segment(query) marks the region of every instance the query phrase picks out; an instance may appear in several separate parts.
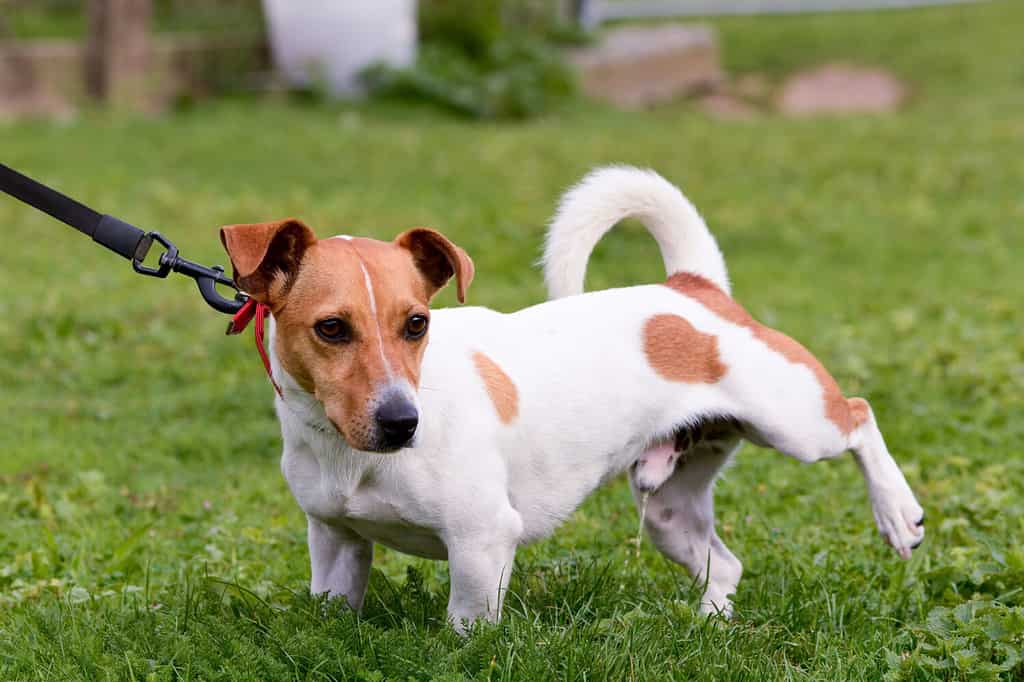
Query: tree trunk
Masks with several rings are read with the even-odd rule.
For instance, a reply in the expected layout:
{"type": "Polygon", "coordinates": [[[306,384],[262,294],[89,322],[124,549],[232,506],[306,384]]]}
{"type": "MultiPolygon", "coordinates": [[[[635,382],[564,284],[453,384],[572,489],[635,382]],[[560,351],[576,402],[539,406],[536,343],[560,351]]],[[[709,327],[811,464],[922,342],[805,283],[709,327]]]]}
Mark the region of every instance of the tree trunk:
{"type": "Polygon", "coordinates": [[[151,0],[89,0],[89,29],[86,83],[91,95],[114,107],[140,111],[152,110],[154,104],[149,74],[151,55],[150,30],[151,0]]]}

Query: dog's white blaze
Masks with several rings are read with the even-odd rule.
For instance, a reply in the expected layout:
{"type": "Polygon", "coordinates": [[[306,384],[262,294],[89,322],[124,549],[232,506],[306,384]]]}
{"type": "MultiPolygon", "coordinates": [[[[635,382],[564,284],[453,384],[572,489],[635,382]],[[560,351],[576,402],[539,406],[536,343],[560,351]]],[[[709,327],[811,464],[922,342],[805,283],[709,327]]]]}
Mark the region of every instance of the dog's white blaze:
{"type": "Polygon", "coordinates": [[[383,334],[377,310],[376,302],[371,279],[367,269],[360,259],[360,267],[364,278],[364,282],[367,290],[371,314],[377,327],[378,334],[377,338],[380,355],[387,374],[390,379],[393,375],[392,369],[386,357],[383,345],[383,334]]]}

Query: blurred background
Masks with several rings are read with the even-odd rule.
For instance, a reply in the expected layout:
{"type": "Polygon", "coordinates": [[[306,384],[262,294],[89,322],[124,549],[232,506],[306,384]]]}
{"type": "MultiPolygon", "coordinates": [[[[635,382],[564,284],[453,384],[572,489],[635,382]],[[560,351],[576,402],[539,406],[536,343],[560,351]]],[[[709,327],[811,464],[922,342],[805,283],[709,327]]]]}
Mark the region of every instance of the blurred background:
{"type": "Polygon", "coordinates": [[[677,19],[699,15],[761,15],[835,12],[948,4],[954,0],[383,0],[375,3],[269,0],[3,0],[0,23],[0,115],[60,115],[88,105],[111,105],[138,111],[166,111],[201,98],[233,93],[290,90],[325,97],[383,96],[416,98],[476,118],[523,118],[544,113],[558,102],[580,93],[624,107],[640,108],[696,94],[716,116],[745,116],[768,104],[785,113],[824,111],[885,111],[897,108],[906,96],[906,86],[885,70],[829,65],[777,89],[760,73],[730,82],[722,63],[720,38],[707,23],[680,23],[677,19]],[[647,20],[647,25],[614,26],[632,20],[647,20]]]}
{"type": "MultiPolygon", "coordinates": [[[[1024,670],[1024,349],[1020,255],[1024,250],[1024,3],[887,0],[0,0],[0,160],[102,211],[171,237],[188,259],[225,264],[218,226],[299,216],[324,237],[344,232],[389,239],[412,225],[436,227],[469,252],[477,266],[468,302],[510,312],[546,298],[536,259],[559,194],[598,164],[626,163],[653,168],[681,187],[703,214],[725,253],[736,297],[755,317],[801,340],[834,373],[846,394],[868,397],[895,457],[927,511],[929,535],[911,563],[901,563],[878,538],[859,473],[848,457],[808,467],[747,445],[716,488],[718,533],[745,565],[733,623],[717,628],[693,616],[701,588],[636,537],[637,516],[624,480],[604,486],[551,538],[520,551],[506,620],[466,642],[445,629],[446,567],[379,548],[363,616],[323,609],[309,596],[305,522],[277,470],[280,440],[269,387],[250,337],[224,337],[225,317],[207,308],[188,281],[140,279],[126,263],[41,213],[0,195],[0,679],[492,679],[1021,679],[1024,670]]],[[[639,226],[628,223],[602,240],[587,272],[590,289],[663,280],[657,246],[639,226]]],[[[447,290],[435,305],[456,304],[447,290]]]]}

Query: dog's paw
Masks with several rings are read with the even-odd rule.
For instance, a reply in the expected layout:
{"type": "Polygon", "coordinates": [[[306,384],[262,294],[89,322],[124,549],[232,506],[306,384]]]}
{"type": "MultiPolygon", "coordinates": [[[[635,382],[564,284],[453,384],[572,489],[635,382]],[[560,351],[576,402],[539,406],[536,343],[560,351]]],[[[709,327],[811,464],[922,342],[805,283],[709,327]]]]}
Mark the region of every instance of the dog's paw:
{"type": "Polygon", "coordinates": [[[923,541],[925,533],[924,522],[924,511],[908,487],[904,485],[893,491],[878,491],[872,494],[873,511],[877,526],[884,539],[889,543],[904,560],[910,559],[912,553],[923,541]]]}
{"type": "Polygon", "coordinates": [[[703,615],[710,617],[716,616],[723,619],[728,620],[732,618],[733,612],[733,605],[732,601],[725,597],[713,598],[705,594],[699,607],[699,612],[703,615]]]}

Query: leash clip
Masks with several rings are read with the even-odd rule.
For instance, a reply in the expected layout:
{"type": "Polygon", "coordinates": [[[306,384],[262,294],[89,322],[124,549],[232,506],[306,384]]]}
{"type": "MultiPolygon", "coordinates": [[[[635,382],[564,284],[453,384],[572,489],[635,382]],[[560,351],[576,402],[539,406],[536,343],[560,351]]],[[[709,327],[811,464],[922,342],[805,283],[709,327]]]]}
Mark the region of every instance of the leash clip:
{"type": "Polygon", "coordinates": [[[140,240],[131,261],[134,270],[142,275],[160,278],[166,278],[171,271],[178,258],[178,249],[173,243],[158,232],[151,231],[140,240]],[[156,268],[144,265],[144,261],[148,254],[154,241],[160,243],[165,250],[160,257],[156,268]]]}
{"type": "Polygon", "coordinates": [[[172,272],[177,272],[193,279],[196,283],[201,295],[206,303],[219,312],[233,314],[239,311],[249,297],[239,291],[233,299],[224,298],[216,289],[217,284],[238,290],[233,280],[225,275],[222,267],[218,266],[207,267],[182,258],[175,244],[158,232],[153,231],[144,235],[140,240],[131,261],[134,270],[140,274],[158,278],[165,278],[172,272]],[[165,249],[159,258],[157,267],[145,266],[144,261],[155,241],[165,249]]]}

